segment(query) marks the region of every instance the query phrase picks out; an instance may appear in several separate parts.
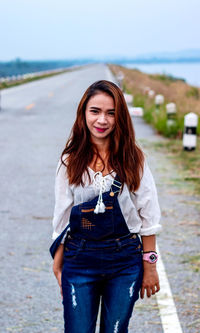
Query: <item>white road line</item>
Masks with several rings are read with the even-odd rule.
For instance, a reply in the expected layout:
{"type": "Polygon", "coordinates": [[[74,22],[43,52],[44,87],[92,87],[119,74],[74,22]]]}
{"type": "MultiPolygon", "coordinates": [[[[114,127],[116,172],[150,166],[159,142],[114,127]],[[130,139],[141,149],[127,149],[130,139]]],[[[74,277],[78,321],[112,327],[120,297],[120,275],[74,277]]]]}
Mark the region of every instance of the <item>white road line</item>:
{"type": "Polygon", "coordinates": [[[164,265],[162,261],[161,256],[159,252],[158,245],[157,246],[157,251],[159,254],[159,259],[157,263],[157,265],[160,281],[160,290],[156,295],[158,305],[162,324],[164,333],[182,333],[182,329],[180,324],[172,294],[171,290],[165,269],[164,265]]]}

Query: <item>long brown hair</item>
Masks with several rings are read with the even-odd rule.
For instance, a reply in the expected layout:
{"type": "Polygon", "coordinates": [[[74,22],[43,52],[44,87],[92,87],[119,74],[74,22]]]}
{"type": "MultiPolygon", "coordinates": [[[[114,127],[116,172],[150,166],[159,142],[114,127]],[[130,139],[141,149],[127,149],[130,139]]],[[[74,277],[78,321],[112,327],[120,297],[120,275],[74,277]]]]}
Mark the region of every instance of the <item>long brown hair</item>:
{"type": "Polygon", "coordinates": [[[135,134],[130,115],[122,92],[120,88],[112,82],[104,80],[100,80],[92,84],[85,92],[78,106],[76,119],[71,132],[70,136],[62,153],[61,158],[62,163],[67,167],[67,175],[69,180],[69,184],[81,185],[84,186],[82,179],[82,175],[86,171],[90,180],[88,168],[93,159],[95,154],[102,160],[95,145],[91,141],[89,131],[86,124],[85,114],[86,106],[90,98],[95,95],[102,92],[107,94],[113,98],[115,109],[115,128],[110,134],[110,140],[108,164],[118,175],[122,184],[126,183],[128,187],[131,191],[136,191],[139,187],[143,171],[144,157],[142,150],[137,145],[135,139],[135,134]],[[68,156],[63,160],[64,155],[68,156]]]}

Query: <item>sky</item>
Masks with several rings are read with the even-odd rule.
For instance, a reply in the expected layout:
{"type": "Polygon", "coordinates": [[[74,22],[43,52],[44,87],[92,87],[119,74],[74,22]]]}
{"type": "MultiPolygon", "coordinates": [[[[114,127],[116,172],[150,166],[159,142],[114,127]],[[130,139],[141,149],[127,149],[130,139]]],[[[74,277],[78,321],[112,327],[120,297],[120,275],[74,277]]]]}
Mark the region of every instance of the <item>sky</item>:
{"type": "Polygon", "coordinates": [[[97,0],[4,0],[0,0],[0,61],[12,60],[18,57],[25,60],[79,59],[89,57],[133,57],[150,53],[171,52],[190,49],[200,49],[200,22],[199,18],[200,8],[200,0],[194,0],[97,0]]]}

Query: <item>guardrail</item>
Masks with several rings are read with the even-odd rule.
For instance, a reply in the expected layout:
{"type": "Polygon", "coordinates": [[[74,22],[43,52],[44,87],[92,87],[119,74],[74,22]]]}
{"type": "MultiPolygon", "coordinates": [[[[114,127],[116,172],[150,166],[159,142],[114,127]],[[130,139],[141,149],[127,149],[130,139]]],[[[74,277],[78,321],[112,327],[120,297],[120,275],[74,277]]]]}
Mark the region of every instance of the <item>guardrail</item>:
{"type": "Polygon", "coordinates": [[[15,75],[4,77],[0,77],[0,83],[2,83],[6,82],[6,83],[15,81],[20,81],[28,79],[33,79],[31,78],[37,77],[54,74],[54,73],[58,73],[63,72],[68,69],[74,68],[75,66],[70,67],[60,68],[51,70],[47,70],[36,72],[29,73],[23,74],[15,75]]]}

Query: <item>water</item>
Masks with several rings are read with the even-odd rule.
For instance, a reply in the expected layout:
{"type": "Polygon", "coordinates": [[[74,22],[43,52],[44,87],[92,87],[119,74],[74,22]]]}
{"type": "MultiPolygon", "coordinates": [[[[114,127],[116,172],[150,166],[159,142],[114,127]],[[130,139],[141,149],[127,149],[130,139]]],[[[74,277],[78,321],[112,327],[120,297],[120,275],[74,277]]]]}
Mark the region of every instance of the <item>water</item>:
{"type": "Polygon", "coordinates": [[[186,82],[194,86],[199,86],[200,88],[200,63],[173,63],[151,64],[137,64],[127,63],[123,65],[125,66],[125,67],[137,69],[143,72],[150,74],[162,74],[171,75],[175,77],[182,78],[186,80],[186,82]]]}
{"type": "MultiPolygon", "coordinates": [[[[186,80],[189,84],[200,87],[200,62],[198,63],[171,63],[149,64],[139,64],[127,63],[123,64],[125,67],[138,69],[149,74],[164,74],[171,75],[178,78],[182,78],[186,80]]],[[[90,63],[95,62],[90,59],[81,60],[63,61],[23,61],[19,59],[12,62],[6,63],[0,62],[0,77],[3,77],[27,73],[53,69],[64,67],[69,67],[73,65],[81,65],[90,63]]]]}
{"type": "Polygon", "coordinates": [[[16,60],[8,62],[0,62],[0,78],[15,75],[21,75],[29,73],[33,73],[48,70],[54,70],[62,68],[67,68],[72,66],[79,65],[87,64],[90,62],[88,59],[78,60],[71,60],[55,61],[57,60],[51,61],[24,61],[20,59],[16,59],[16,60]]]}

